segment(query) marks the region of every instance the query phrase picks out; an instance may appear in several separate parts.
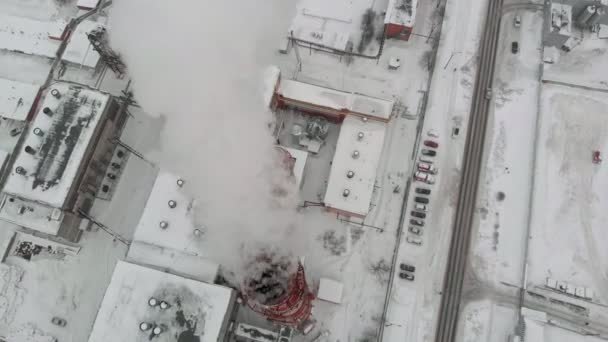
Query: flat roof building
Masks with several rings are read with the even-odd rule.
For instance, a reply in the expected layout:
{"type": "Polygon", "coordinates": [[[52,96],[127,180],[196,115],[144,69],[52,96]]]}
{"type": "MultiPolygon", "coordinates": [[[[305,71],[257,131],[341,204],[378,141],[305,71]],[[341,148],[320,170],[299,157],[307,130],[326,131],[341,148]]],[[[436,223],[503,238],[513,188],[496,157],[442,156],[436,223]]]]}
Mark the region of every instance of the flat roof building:
{"type": "Polygon", "coordinates": [[[195,226],[193,210],[195,203],[186,191],[188,183],[179,177],[161,170],[158,174],[135,231],[132,243],[127,255],[128,259],[136,263],[166,270],[172,273],[205,282],[213,283],[218,273],[219,265],[201,256],[202,252],[200,246],[204,233],[203,228],[195,226]]]}
{"type": "Polygon", "coordinates": [[[79,24],[69,38],[70,39],[62,56],[62,60],[71,63],[91,68],[95,68],[98,64],[101,58],[98,52],[92,47],[88,38],[88,33],[105,26],[97,22],[90,20],[85,20],[79,24]]]}
{"type": "Polygon", "coordinates": [[[382,152],[386,130],[386,123],[353,116],[348,116],[342,123],[334,157],[332,163],[327,188],[324,199],[324,203],[327,208],[342,215],[363,218],[368,214],[373,193],[377,170],[382,152]]]}
{"type": "Polygon", "coordinates": [[[112,96],[81,85],[65,82],[55,82],[48,91],[38,111],[18,144],[9,169],[3,183],[2,191],[4,195],[0,205],[0,218],[22,226],[48,234],[75,240],[80,236],[75,230],[80,222],[80,211],[87,213],[91,207],[107,170],[116,146],[114,139],[126,121],[126,113],[112,96]],[[63,234],[59,231],[64,228],[63,234]]]}
{"type": "Polygon", "coordinates": [[[40,88],[39,85],[30,84],[6,79],[0,77],[0,117],[13,120],[24,121],[28,118],[37,99],[40,88]]]}
{"type": "Polygon", "coordinates": [[[374,120],[387,121],[390,119],[394,105],[394,101],[377,98],[359,94],[346,92],[292,80],[287,80],[281,79],[278,87],[276,91],[279,106],[292,107],[308,112],[316,114],[321,114],[334,121],[341,121],[348,115],[364,116],[374,120]]]}
{"type": "Polygon", "coordinates": [[[227,287],[199,282],[156,270],[122,261],[118,261],[94,323],[88,342],[128,341],[133,342],[147,342],[151,340],[158,342],[198,341],[203,342],[211,342],[224,341],[235,304],[236,295],[235,291],[227,287]]]}
{"type": "Polygon", "coordinates": [[[385,33],[387,38],[393,38],[408,41],[413,31],[415,21],[418,2],[417,0],[389,0],[389,1],[385,17],[385,33]]]}

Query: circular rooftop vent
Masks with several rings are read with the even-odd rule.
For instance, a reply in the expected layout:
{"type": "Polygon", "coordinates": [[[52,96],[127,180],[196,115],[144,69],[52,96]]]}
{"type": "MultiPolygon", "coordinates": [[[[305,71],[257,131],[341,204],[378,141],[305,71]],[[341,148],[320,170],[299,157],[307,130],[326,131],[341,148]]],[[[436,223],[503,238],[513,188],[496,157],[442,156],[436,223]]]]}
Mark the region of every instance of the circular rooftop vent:
{"type": "Polygon", "coordinates": [[[148,302],[149,306],[153,306],[154,307],[158,305],[158,300],[156,298],[152,297],[150,298],[149,298],[148,302]]]}
{"type": "Polygon", "coordinates": [[[52,89],[51,91],[51,95],[58,99],[62,96],[61,95],[60,92],[56,89],[52,89]]]}
{"type": "Polygon", "coordinates": [[[43,136],[44,133],[43,132],[40,128],[34,128],[33,133],[38,136],[43,136]]]}
{"type": "Polygon", "coordinates": [[[177,182],[176,182],[179,187],[182,187],[184,184],[184,180],[182,179],[178,179],[177,182]]]}
{"type": "Polygon", "coordinates": [[[357,137],[358,140],[362,140],[364,138],[365,134],[362,132],[358,132],[357,137]]]}
{"type": "Polygon", "coordinates": [[[358,150],[354,150],[356,151],[353,151],[352,156],[353,159],[358,159],[360,155],[360,152],[358,150]]]}
{"type": "Polygon", "coordinates": [[[346,175],[349,179],[353,178],[355,174],[354,171],[350,170],[349,170],[346,175]]]}
{"type": "Polygon", "coordinates": [[[344,189],[343,192],[343,197],[348,197],[350,194],[350,190],[348,189],[344,189]]]}
{"type": "Polygon", "coordinates": [[[177,204],[178,203],[174,200],[169,200],[168,202],[168,206],[173,209],[174,208],[176,208],[177,204]]]}
{"type": "Polygon", "coordinates": [[[141,322],[139,326],[139,329],[142,331],[149,331],[147,330],[151,329],[152,325],[148,323],[144,322],[141,322]]]}
{"type": "Polygon", "coordinates": [[[167,221],[160,221],[160,224],[159,225],[162,230],[163,228],[163,230],[168,228],[169,224],[167,221]]]}

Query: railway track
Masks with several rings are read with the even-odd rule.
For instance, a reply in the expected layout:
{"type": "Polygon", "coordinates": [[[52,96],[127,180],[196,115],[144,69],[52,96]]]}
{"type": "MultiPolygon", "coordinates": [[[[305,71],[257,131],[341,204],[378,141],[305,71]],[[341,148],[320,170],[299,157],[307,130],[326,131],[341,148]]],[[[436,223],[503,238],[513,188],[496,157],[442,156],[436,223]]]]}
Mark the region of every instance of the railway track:
{"type": "Polygon", "coordinates": [[[489,0],[484,30],[479,50],[479,61],[466,140],[461,182],[446,270],[443,287],[443,292],[435,340],[437,342],[455,342],[457,329],[463,285],[467,263],[470,242],[480,173],[489,111],[491,101],[486,91],[492,87],[499,34],[503,0],[489,0]]]}

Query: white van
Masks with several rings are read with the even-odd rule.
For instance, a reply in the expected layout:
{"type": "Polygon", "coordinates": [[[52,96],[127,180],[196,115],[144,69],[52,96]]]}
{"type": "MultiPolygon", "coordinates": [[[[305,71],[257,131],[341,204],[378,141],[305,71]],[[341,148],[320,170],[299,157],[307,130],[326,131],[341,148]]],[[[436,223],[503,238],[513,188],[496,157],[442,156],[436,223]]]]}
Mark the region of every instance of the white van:
{"type": "Polygon", "coordinates": [[[518,28],[521,26],[521,17],[520,15],[516,15],[514,19],[514,25],[517,29],[518,28]]]}

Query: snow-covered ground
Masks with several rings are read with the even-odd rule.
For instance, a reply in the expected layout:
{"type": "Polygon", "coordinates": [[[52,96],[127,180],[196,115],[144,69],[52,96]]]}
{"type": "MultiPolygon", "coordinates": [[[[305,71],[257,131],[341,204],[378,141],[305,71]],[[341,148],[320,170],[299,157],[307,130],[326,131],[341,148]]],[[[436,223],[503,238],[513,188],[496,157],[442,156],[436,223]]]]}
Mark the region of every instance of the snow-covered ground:
{"type": "MultiPolygon", "coordinates": [[[[0,324],[0,335],[9,336],[20,330],[30,330],[30,326],[62,341],[86,341],[117,259],[125,254],[127,248],[102,232],[84,234],[80,243],[87,248],[82,248],[77,255],[73,255],[40,257],[28,261],[18,256],[9,255],[1,266],[7,265],[15,272],[23,272],[21,277],[3,277],[7,283],[2,286],[6,289],[14,289],[14,295],[8,294],[4,297],[4,305],[10,309],[3,312],[0,324]],[[67,320],[67,327],[59,327],[51,323],[51,319],[56,316],[67,320]]],[[[17,229],[2,221],[2,229],[17,229]]],[[[18,234],[17,239],[28,239],[27,235],[18,234]]],[[[10,342],[17,342],[22,340],[8,338],[10,342]]]]}
{"type": "Polygon", "coordinates": [[[566,52],[552,48],[545,49],[545,57],[553,58],[554,64],[545,63],[543,70],[543,81],[557,82],[604,90],[608,90],[608,77],[605,71],[608,70],[608,58],[605,57],[608,53],[608,39],[598,39],[595,35],[588,32],[577,32],[577,36],[580,33],[584,38],[581,43],[573,48],[570,52],[566,52]]]}
{"type": "MultiPolygon", "coordinates": [[[[407,262],[417,266],[415,282],[410,283],[400,279],[395,275],[383,337],[383,341],[433,341],[439,303],[440,303],[444,271],[452,228],[452,218],[457,198],[460,166],[466,133],[466,127],[475,74],[478,39],[481,32],[486,3],[477,1],[470,1],[466,3],[448,0],[439,48],[430,91],[428,105],[422,130],[423,139],[428,139],[426,131],[433,130],[438,133],[439,148],[435,163],[439,170],[438,182],[432,188],[431,200],[421,247],[406,242],[407,231],[402,237],[397,258],[398,263],[407,262]],[[452,130],[455,126],[460,129],[458,136],[452,137],[452,130]]],[[[409,212],[413,206],[413,191],[411,191],[407,208],[405,230],[409,219],[409,212]]],[[[414,182],[412,187],[421,185],[414,182]]]]}
{"type": "Polygon", "coordinates": [[[542,12],[527,11],[520,13],[513,11],[503,16],[499,46],[495,85],[495,104],[487,132],[488,147],[485,152],[485,165],[478,197],[479,213],[478,217],[477,234],[473,240],[471,261],[475,280],[492,287],[508,284],[514,286],[521,286],[526,245],[530,195],[532,181],[534,149],[540,81],[539,74],[542,21],[542,12]],[[511,41],[519,41],[520,53],[512,54],[511,49],[511,41]],[[520,28],[513,28],[513,19],[516,14],[521,16],[522,23],[520,28]]]}
{"type": "Polygon", "coordinates": [[[544,285],[547,276],[573,285],[591,287],[596,295],[593,300],[604,304],[608,303],[608,274],[605,270],[608,266],[607,236],[602,230],[608,218],[605,208],[608,203],[608,197],[602,189],[608,187],[605,164],[592,164],[592,151],[608,149],[605,128],[608,124],[608,117],[605,110],[608,100],[603,92],[588,91],[560,85],[544,85],[542,93],[540,126],[537,148],[538,159],[536,164],[531,231],[528,285],[544,285]]]}

